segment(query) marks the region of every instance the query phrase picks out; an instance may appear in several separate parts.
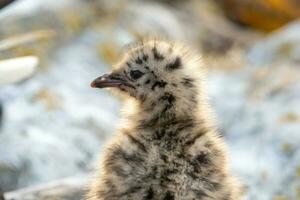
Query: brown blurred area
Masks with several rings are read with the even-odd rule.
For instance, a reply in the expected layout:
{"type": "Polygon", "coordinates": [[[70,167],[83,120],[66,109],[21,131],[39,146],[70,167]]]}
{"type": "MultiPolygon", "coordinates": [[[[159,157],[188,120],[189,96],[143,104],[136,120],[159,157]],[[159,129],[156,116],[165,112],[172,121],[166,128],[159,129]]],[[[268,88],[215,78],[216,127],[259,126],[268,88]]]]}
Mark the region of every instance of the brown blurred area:
{"type": "Polygon", "coordinates": [[[0,0],[0,9],[6,6],[16,0],[0,0]]]}
{"type": "Polygon", "coordinates": [[[249,26],[254,28],[260,30],[268,32],[276,29],[291,21],[300,17],[300,0],[216,0],[223,7],[226,14],[230,19],[240,24],[249,26]]]}

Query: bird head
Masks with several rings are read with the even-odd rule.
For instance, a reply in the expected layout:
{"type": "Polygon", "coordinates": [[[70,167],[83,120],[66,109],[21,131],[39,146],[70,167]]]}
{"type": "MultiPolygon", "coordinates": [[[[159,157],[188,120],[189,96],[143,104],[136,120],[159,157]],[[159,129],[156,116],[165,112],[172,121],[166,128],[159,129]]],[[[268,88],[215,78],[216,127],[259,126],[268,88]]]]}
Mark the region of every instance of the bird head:
{"type": "Polygon", "coordinates": [[[193,109],[193,105],[196,101],[199,90],[199,81],[202,77],[201,68],[201,64],[199,64],[199,58],[192,53],[187,49],[184,46],[162,40],[148,40],[139,43],[131,47],[126,50],[118,63],[114,67],[113,71],[109,74],[105,74],[95,79],[91,84],[92,87],[97,88],[114,88],[132,97],[149,109],[155,109],[155,107],[160,107],[160,112],[167,110],[171,108],[175,108],[175,104],[182,104],[178,107],[188,107],[193,109]]]}

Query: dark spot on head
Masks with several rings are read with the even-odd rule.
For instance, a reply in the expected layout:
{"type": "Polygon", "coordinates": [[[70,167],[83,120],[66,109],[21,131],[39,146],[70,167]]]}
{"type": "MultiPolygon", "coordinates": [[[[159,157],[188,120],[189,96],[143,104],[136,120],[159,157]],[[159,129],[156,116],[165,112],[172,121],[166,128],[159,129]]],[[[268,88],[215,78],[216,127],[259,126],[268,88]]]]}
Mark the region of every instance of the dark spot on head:
{"type": "Polygon", "coordinates": [[[171,104],[175,101],[175,97],[170,93],[166,92],[160,99],[166,101],[170,104],[171,104]]]}
{"type": "Polygon", "coordinates": [[[129,68],[131,68],[131,64],[128,62],[126,63],[129,68]]]}
{"type": "Polygon", "coordinates": [[[136,64],[142,64],[143,62],[139,57],[135,60],[136,64]]]}
{"type": "Polygon", "coordinates": [[[177,84],[173,83],[172,82],[172,86],[177,87],[177,84]]]}
{"type": "Polygon", "coordinates": [[[145,83],[145,85],[149,84],[151,82],[149,78],[145,83]]]}
{"type": "Polygon", "coordinates": [[[151,72],[156,79],[157,77],[157,75],[153,72],[155,71],[151,71],[151,72]]]}
{"type": "Polygon", "coordinates": [[[141,84],[137,84],[138,88],[140,85],[141,84]]]}
{"type": "Polygon", "coordinates": [[[149,67],[147,66],[144,67],[148,70],[149,70],[149,67]]]}
{"type": "Polygon", "coordinates": [[[152,50],[153,55],[155,60],[160,61],[162,61],[164,58],[164,56],[158,52],[157,48],[155,46],[152,50]]]}
{"type": "Polygon", "coordinates": [[[155,89],[157,86],[161,88],[164,88],[167,84],[168,83],[162,80],[161,81],[157,81],[152,85],[151,89],[154,90],[155,90],[155,89]]]}
{"type": "Polygon", "coordinates": [[[146,62],[148,59],[148,55],[144,54],[143,53],[142,59],[146,62]]]}
{"type": "Polygon", "coordinates": [[[179,57],[175,57],[177,58],[172,62],[166,65],[166,69],[169,70],[169,71],[178,69],[182,67],[181,59],[179,57]]]}
{"type": "Polygon", "coordinates": [[[183,78],[182,82],[181,82],[184,86],[189,87],[194,87],[194,86],[193,82],[195,81],[189,78],[183,78]]]}
{"type": "Polygon", "coordinates": [[[164,200],[174,200],[174,194],[172,192],[168,191],[167,191],[163,199],[164,200]]]}

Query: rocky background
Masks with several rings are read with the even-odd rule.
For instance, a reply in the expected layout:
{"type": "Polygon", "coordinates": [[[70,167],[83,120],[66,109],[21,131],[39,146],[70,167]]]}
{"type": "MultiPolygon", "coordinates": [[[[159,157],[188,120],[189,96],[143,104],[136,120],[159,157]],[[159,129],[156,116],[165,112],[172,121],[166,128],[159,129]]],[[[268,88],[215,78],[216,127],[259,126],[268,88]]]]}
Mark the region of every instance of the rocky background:
{"type": "Polygon", "coordinates": [[[40,63],[36,72],[32,77],[16,84],[0,85],[0,100],[3,106],[0,133],[0,187],[7,199],[81,199],[82,192],[78,192],[86,182],[88,175],[94,169],[98,154],[118,123],[121,103],[107,92],[89,89],[89,83],[97,75],[109,70],[110,65],[115,61],[123,46],[144,36],[156,34],[184,42],[201,52],[204,62],[208,65],[209,73],[207,85],[221,132],[229,146],[232,172],[237,175],[245,186],[245,200],[287,200],[300,199],[300,22],[294,17],[275,25],[263,29],[263,24],[255,25],[252,20],[248,24],[253,28],[245,27],[248,18],[241,17],[238,25],[229,20],[233,18],[228,9],[222,10],[225,1],[198,0],[175,1],[161,0],[62,0],[58,1],[46,0],[19,0],[0,11],[0,60],[21,56],[33,55],[40,58],[40,63]]]}

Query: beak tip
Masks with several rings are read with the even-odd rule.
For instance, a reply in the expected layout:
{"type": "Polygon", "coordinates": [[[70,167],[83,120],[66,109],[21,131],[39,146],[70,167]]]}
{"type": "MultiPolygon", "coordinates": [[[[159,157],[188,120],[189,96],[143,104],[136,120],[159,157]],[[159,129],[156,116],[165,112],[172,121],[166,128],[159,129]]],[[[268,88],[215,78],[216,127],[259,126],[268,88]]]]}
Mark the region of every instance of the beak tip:
{"type": "Polygon", "coordinates": [[[96,84],[94,80],[92,83],[91,81],[90,87],[95,88],[96,88],[96,84]]]}
{"type": "Polygon", "coordinates": [[[109,74],[105,74],[95,79],[90,83],[90,87],[95,88],[102,88],[115,87],[119,87],[122,83],[123,85],[123,80],[122,80],[119,78],[117,78],[109,74]]]}

